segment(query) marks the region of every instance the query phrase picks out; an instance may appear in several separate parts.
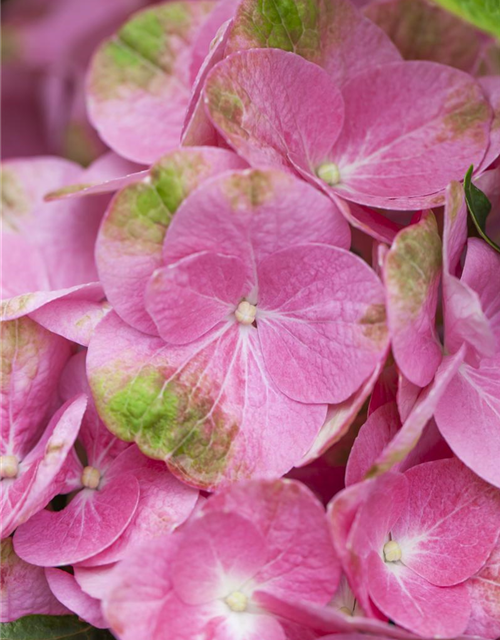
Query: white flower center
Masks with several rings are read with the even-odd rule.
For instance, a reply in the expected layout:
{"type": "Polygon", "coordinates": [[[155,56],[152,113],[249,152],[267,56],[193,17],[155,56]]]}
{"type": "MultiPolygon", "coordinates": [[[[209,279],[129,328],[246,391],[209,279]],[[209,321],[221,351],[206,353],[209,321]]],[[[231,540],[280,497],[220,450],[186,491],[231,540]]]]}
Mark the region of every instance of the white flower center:
{"type": "Polygon", "coordinates": [[[402,554],[401,548],[397,542],[393,540],[390,540],[384,545],[383,552],[385,562],[396,562],[401,560],[402,554]]]}
{"type": "Polygon", "coordinates": [[[101,475],[99,470],[91,466],[86,466],[83,470],[81,481],[84,487],[91,489],[97,489],[101,478],[101,475]]]}
{"type": "Polygon", "coordinates": [[[248,602],[247,596],[243,593],[239,591],[235,591],[225,598],[225,602],[232,611],[237,612],[242,612],[246,610],[248,602]]]}
{"type": "Polygon", "coordinates": [[[333,163],[324,163],[318,167],[316,172],[318,177],[330,186],[334,186],[340,182],[341,178],[339,169],[337,165],[333,163]]]}
{"type": "Polygon", "coordinates": [[[251,325],[255,320],[257,310],[256,306],[252,304],[245,300],[242,300],[239,304],[235,312],[235,316],[238,322],[244,325],[251,325]]]}
{"type": "Polygon", "coordinates": [[[17,477],[19,470],[19,463],[18,458],[14,455],[2,455],[0,458],[0,478],[7,478],[11,479],[17,477]]]}

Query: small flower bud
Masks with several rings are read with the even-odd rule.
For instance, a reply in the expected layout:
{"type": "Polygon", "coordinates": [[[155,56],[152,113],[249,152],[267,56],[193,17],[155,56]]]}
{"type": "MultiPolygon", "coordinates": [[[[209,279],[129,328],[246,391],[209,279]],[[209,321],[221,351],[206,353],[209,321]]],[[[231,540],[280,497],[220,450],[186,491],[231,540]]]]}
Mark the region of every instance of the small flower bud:
{"type": "Polygon", "coordinates": [[[257,310],[256,306],[252,304],[245,300],[242,300],[239,304],[235,312],[235,316],[238,322],[244,325],[251,325],[255,320],[257,310]]]}
{"type": "Polygon", "coordinates": [[[337,165],[333,163],[324,163],[318,167],[316,172],[317,176],[327,184],[333,186],[339,183],[341,179],[340,173],[339,169],[337,165]]]}
{"type": "Polygon", "coordinates": [[[0,478],[7,478],[11,479],[17,477],[19,470],[19,463],[18,458],[14,455],[0,455],[0,478]]]}
{"type": "Polygon", "coordinates": [[[235,591],[225,598],[225,602],[232,611],[237,612],[242,612],[246,610],[247,606],[248,600],[247,596],[243,593],[239,591],[235,591]]]}
{"type": "Polygon", "coordinates": [[[384,546],[383,550],[384,558],[385,562],[396,562],[401,560],[402,554],[401,548],[397,542],[393,540],[389,540],[384,546]]]}
{"type": "Polygon", "coordinates": [[[86,466],[83,470],[81,481],[84,487],[91,489],[97,489],[101,478],[101,475],[99,470],[91,466],[86,466]]]}

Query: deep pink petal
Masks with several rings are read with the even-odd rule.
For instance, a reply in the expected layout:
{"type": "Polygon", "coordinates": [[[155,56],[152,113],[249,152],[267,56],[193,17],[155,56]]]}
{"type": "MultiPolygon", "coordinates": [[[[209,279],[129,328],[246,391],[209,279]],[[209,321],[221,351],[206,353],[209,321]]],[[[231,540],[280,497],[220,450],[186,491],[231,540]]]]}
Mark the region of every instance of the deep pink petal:
{"type": "Polygon", "coordinates": [[[370,594],[377,606],[394,622],[420,635],[431,637],[437,636],[454,638],[464,632],[470,615],[470,604],[466,586],[462,584],[446,588],[434,586],[400,563],[390,567],[385,563],[377,552],[372,551],[366,562],[370,594]]]}
{"type": "Polygon", "coordinates": [[[53,568],[45,568],[45,575],[52,593],[71,611],[78,615],[78,617],[90,623],[94,627],[101,628],[106,628],[109,626],[103,617],[101,610],[100,602],[84,593],[76,581],[73,575],[65,571],[53,568]]]}
{"type": "Polygon", "coordinates": [[[258,265],[259,290],[257,308],[257,327],[267,369],[278,387],[290,397],[303,402],[320,402],[337,403],[345,401],[373,372],[385,354],[387,339],[383,289],[376,275],[363,261],[349,253],[334,247],[314,245],[301,245],[272,255],[258,265]]]}
{"type": "Polygon", "coordinates": [[[251,275],[242,261],[234,257],[208,252],[200,252],[154,272],[147,287],[145,299],[147,311],[153,319],[162,338],[167,342],[173,344],[186,344],[197,339],[230,317],[234,312],[244,294],[251,289],[251,275]]]}
{"type": "Polygon", "coordinates": [[[59,566],[78,562],[94,555],[113,543],[129,524],[136,510],[139,498],[139,484],[134,476],[128,475],[112,479],[99,489],[82,489],[62,511],[54,512],[43,510],[31,518],[28,522],[17,529],[14,540],[16,552],[24,559],[40,566],[59,566]],[[50,536],[45,535],[50,530],[50,536]]]}

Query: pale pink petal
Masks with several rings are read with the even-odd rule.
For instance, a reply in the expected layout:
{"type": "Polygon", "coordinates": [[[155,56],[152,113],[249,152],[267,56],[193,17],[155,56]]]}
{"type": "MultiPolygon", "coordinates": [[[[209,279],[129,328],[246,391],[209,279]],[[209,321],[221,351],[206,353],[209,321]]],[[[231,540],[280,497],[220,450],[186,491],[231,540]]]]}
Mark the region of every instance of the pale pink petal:
{"type": "Polygon", "coordinates": [[[310,491],[299,482],[288,480],[278,480],[267,482],[248,482],[237,484],[211,497],[203,507],[203,512],[234,512],[252,522],[266,541],[267,551],[265,562],[253,579],[257,590],[289,598],[324,604],[328,602],[336,588],[340,578],[340,566],[334,552],[328,530],[324,509],[310,491]]]}
{"type": "Polygon", "coordinates": [[[100,277],[108,299],[116,311],[127,323],[144,332],[156,333],[156,327],[144,308],[144,294],[147,283],[154,270],[162,266],[161,255],[166,230],[174,214],[182,201],[205,180],[227,170],[242,168],[246,164],[228,150],[208,148],[181,149],[165,156],[152,167],[149,179],[130,186],[119,192],[106,212],[97,242],[96,257],[100,277]]]}
{"type": "Polygon", "coordinates": [[[288,399],[273,384],[266,372],[255,327],[230,325],[209,333],[196,342],[180,347],[167,345],[163,340],[137,332],[123,323],[116,314],[111,313],[99,324],[89,347],[88,372],[98,411],[109,430],[122,439],[136,441],[143,452],[152,457],[165,460],[174,474],[199,488],[209,488],[250,476],[263,478],[283,475],[299,460],[310,446],[324,420],[326,405],[304,405],[288,399]]]}
{"type": "Polygon", "coordinates": [[[458,370],[462,364],[465,350],[463,346],[455,355],[444,357],[433,381],[418,398],[399,431],[397,431],[393,438],[380,454],[368,472],[368,477],[376,476],[390,469],[403,460],[417,444],[427,423],[438,410],[448,392],[448,387],[452,387],[458,370]]]}
{"type": "Polygon", "coordinates": [[[45,568],[45,575],[52,593],[71,611],[78,615],[78,617],[90,623],[94,627],[101,628],[106,628],[109,626],[103,617],[101,610],[100,602],[84,593],[76,581],[73,575],[65,571],[53,568],[45,568]]]}
{"type": "Polygon", "coordinates": [[[139,498],[139,483],[133,475],[126,475],[119,478],[111,479],[98,489],[82,489],[62,511],[56,512],[45,510],[39,512],[26,523],[17,529],[14,539],[16,552],[25,560],[41,566],[59,566],[78,562],[94,555],[113,543],[125,529],[130,522],[136,510],[139,498]],[[45,535],[50,530],[50,536],[45,535]]]}
{"type": "Polygon", "coordinates": [[[185,111],[189,98],[190,81],[189,77],[190,49],[199,28],[213,7],[212,2],[182,2],[175,5],[163,5],[147,9],[135,15],[110,39],[101,44],[91,62],[88,78],[87,92],[89,117],[103,139],[114,151],[135,162],[150,163],[168,151],[178,146],[185,111]]]}
{"type": "Polygon", "coordinates": [[[186,344],[198,339],[208,331],[226,321],[233,314],[244,294],[251,289],[251,275],[243,262],[237,258],[209,252],[200,252],[154,272],[149,282],[145,295],[146,309],[154,321],[162,338],[167,342],[173,344],[186,344]]]}
{"type": "Polygon", "coordinates": [[[169,264],[189,255],[201,251],[209,251],[235,256],[247,264],[251,261],[255,267],[264,258],[282,249],[309,242],[322,243],[348,249],[351,240],[349,227],[338,208],[332,201],[301,180],[277,171],[246,170],[221,176],[205,184],[184,201],[171,224],[165,239],[163,254],[165,262],[169,264]]]}
{"type": "Polygon", "coordinates": [[[323,67],[339,86],[368,67],[400,60],[401,57],[396,48],[382,30],[355,9],[349,0],[338,0],[333,4],[325,0],[316,0],[305,6],[296,1],[289,4],[286,9],[276,7],[273,12],[255,0],[246,0],[240,4],[236,13],[227,49],[229,54],[243,49],[271,47],[293,52],[323,67]]]}
{"type": "Polygon", "coordinates": [[[74,567],[74,574],[76,580],[84,592],[93,598],[99,600],[105,599],[107,595],[113,587],[113,577],[114,571],[118,564],[113,562],[112,564],[93,567],[87,567],[76,564],[74,567]]]}
{"type": "Polygon", "coordinates": [[[37,614],[46,615],[68,615],[70,611],[54,597],[47,582],[43,569],[27,563],[22,560],[15,554],[12,543],[12,537],[1,541],[1,555],[0,574],[2,586],[0,601],[0,623],[13,621],[24,616],[37,614]]]}
{"type": "Polygon", "coordinates": [[[131,446],[116,458],[107,472],[107,477],[122,477],[128,474],[134,475],[139,482],[140,492],[139,501],[133,519],[117,540],[103,551],[82,562],[85,567],[103,565],[123,559],[131,549],[144,541],[159,537],[172,531],[187,519],[195,507],[199,493],[194,489],[178,481],[167,469],[164,463],[147,458],[135,446],[131,446]]]}
{"type": "Polygon", "coordinates": [[[260,263],[257,268],[259,288],[257,311],[258,333],[267,369],[277,386],[290,397],[299,401],[337,403],[345,401],[373,372],[385,354],[388,339],[386,326],[383,289],[376,275],[362,260],[343,250],[333,247],[314,245],[302,245],[273,254],[260,263]]]}
{"type": "Polygon", "coordinates": [[[466,630],[467,634],[493,639],[499,637],[500,633],[500,543],[499,541],[482,569],[466,583],[471,601],[472,609],[471,618],[466,630]]]}
{"type": "Polygon", "coordinates": [[[422,388],[431,382],[442,358],[442,353],[436,331],[435,322],[442,262],[441,243],[435,217],[431,211],[419,221],[400,231],[386,257],[383,272],[384,281],[386,289],[388,324],[391,337],[392,351],[399,369],[410,381],[422,388]]]}
{"type": "Polygon", "coordinates": [[[267,640],[288,640],[288,637],[280,623],[275,617],[269,615],[246,613],[238,613],[235,615],[229,616],[218,625],[214,631],[213,640],[261,640],[264,638],[267,640]]]}
{"type": "Polygon", "coordinates": [[[65,465],[69,453],[76,439],[87,403],[86,396],[81,394],[61,407],[54,415],[36,446],[25,456],[20,459],[17,478],[1,478],[1,538],[8,536],[20,525],[30,519],[48,504],[50,500],[64,489],[72,468],[65,465]]]}
{"type": "Polygon", "coordinates": [[[376,551],[372,551],[366,561],[366,565],[370,594],[377,606],[394,622],[420,635],[431,637],[437,636],[455,638],[465,631],[470,614],[470,604],[466,586],[462,584],[446,588],[436,587],[400,563],[385,563],[376,551]]]}
{"type": "Polygon", "coordinates": [[[453,378],[441,398],[435,412],[436,422],[443,436],[457,457],[482,478],[500,488],[500,467],[498,463],[500,456],[500,440],[498,436],[500,421],[500,354],[492,358],[484,358],[477,368],[464,363],[453,378]]]}

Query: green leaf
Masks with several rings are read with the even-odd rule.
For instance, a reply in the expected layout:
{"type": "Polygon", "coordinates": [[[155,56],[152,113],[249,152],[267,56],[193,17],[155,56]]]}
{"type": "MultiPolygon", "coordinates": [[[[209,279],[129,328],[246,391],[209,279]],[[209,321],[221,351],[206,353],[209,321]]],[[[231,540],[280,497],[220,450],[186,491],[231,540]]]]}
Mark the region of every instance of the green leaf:
{"type": "Polygon", "coordinates": [[[107,630],[96,629],[86,622],[82,621],[75,616],[58,616],[30,615],[19,619],[13,622],[0,624],[0,640],[7,640],[113,640],[113,635],[107,630]]]}
{"type": "Polygon", "coordinates": [[[486,195],[478,188],[471,181],[473,169],[471,165],[466,175],[464,181],[464,186],[465,196],[469,212],[476,228],[481,237],[496,251],[500,252],[500,247],[492,240],[488,236],[486,232],[486,221],[491,209],[491,204],[486,195]]]}
{"type": "Polygon", "coordinates": [[[439,5],[477,27],[494,35],[500,39],[500,0],[434,0],[435,3],[439,5]]]}

